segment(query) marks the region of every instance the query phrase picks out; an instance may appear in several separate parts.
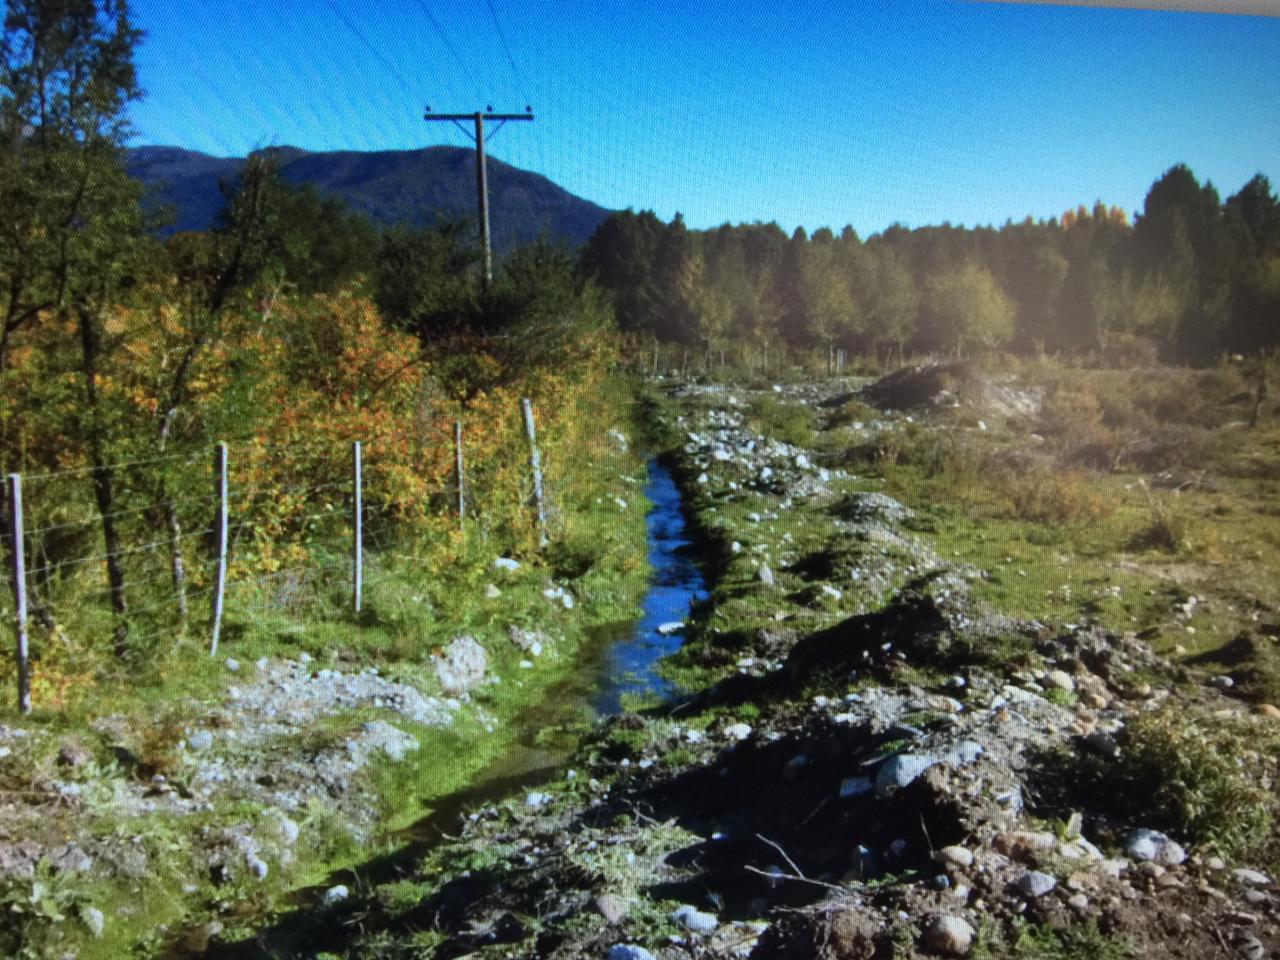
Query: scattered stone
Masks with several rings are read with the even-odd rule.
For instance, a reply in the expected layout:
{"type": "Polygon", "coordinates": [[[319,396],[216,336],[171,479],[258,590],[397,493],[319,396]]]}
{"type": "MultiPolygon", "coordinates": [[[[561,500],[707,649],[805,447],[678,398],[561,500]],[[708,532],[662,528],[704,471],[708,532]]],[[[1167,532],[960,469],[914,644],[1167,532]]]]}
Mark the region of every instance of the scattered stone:
{"type": "Polygon", "coordinates": [[[615,925],[623,921],[627,916],[630,909],[627,901],[613,894],[605,893],[594,897],[593,905],[596,910],[605,920],[609,925],[615,925]]]}
{"type": "Polygon", "coordinates": [[[1247,868],[1238,868],[1231,871],[1231,875],[1234,880],[1241,885],[1254,887],[1261,886],[1269,886],[1272,882],[1271,878],[1265,874],[1253,869],[1247,868]]]}
{"type": "Polygon", "coordinates": [[[971,850],[959,845],[951,845],[942,848],[936,852],[935,859],[939,862],[951,867],[959,869],[966,869],[973,865],[974,856],[971,850]]]}
{"type": "Polygon", "coordinates": [[[230,657],[227,657],[225,661],[225,666],[228,671],[234,673],[239,672],[241,666],[238,660],[230,657]]]}
{"type": "Polygon", "coordinates": [[[683,630],[685,626],[684,621],[672,621],[660,624],[656,629],[659,634],[663,636],[668,636],[676,634],[683,630]]]}
{"type": "Polygon", "coordinates": [[[1234,688],[1235,682],[1232,677],[1225,675],[1218,675],[1213,677],[1209,681],[1210,685],[1216,688],[1224,690],[1234,688]]]}
{"type": "Polygon", "coordinates": [[[1023,895],[1033,899],[1043,896],[1053,890],[1057,885],[1056,879],[1051,875],[1035,870],[1022,874],[1014,883],[1015,889],[1023,895]]]}
{"type": "Polygon", "coordinates": [[[1264,960],[1268,955],[1266,948],[1258,938],[1253,933],[1242,933],[1235,938],[1234,944],[1239,955],[1247,960],[1264,960]]]}
{"type": "Polygon", "coordinates": [[[453,695],[467,692],[483,680],[487,663],[487,655],[485,649],[473,636],[463,636],[454,640],[445,648],[444,656],[435,660],[435,671],[443,689],[447,693],[453,695]]]}
{"type": "Polygon", "coordinates": [[[757,576],[759,581],[766,586],[771,587],[775,585],[775,577],[771,568],[767,565],[761,565],[758,571],[757,576]]]}
{"type": "Polygon", "coordinates": [[[250,853],[246,855],[245,862],[250,874],[256,879],[260,881],[266,878],[269,872],[269,868],[267,863],[255,854],[250,853]]]}
{"type": "Polygon", "coordinates": [[[1164,834],[1157,831],[1139,828],[1131,832],[1126,839],[1126,851],[1131,858],[1140,861],[1152,861],[1169,866],[1177,866],[1184,862],[1187,856],[1183,847],[1164,834]]]}
{"type": "Polygon", "coordinates": [[[1055,669],[1047,672],[1042,681],[1043,686],[1050,689],[1056,689],[1071,693],[1075,691],[1076,686],[1074,680],[1071,675],[1060,669],[1055,669]]]}
{"type": "Polygon", "coordinates": [[[725,734],[733,740],[741,741],[747,739],[751,734],[753,729],[748,723],[740,722],[729,726],[725,730],[725,734]]]}
{"type": "Polygon", "coordinates": [[[73,740],[69,740],[62,743],[58,751],[57,758],[58,765],[74,769],[85,765],[93,759],[93,755],[83,744],[73,740]]]}
{"type": "Polygon", "coordinates": [[[193,731],[187,736],[186,741],[188,749],[195,752],[199,752],[209,749],[213,744],[213,736],[212,731],[201,729],[193,731]]]}
{"type": "Polygon", "coordinates": [[[907,753],[890,757],[880,768],[875,779],[875,792],[878,797],[884,797],[910,784],[927,770],[938,762],[936,758],[928,755],[907,753]]]}
{"type": "Polygon", "coordinates": [[[99,908],[88,906],[80,909],[80,917],[85,926],[95,938],[102,938],[105,928],[105,915],[99,908]]]}
{"type": "Polygon", "coordinates": [[[715,930],[719,925],[717,917],[712,914],[701,911],[691,905],[685,904],[676,908],[671,915],[672,920],[691,932],[698,933],[709,933],[715,930]]]}
{"type": "Polygon", "coordinates": [[[631,944],[616,944],[610,948],[607,956],[608,960],[658,960],[653,954],[642,946],[631,944]]]}
{"type": "Polygon", "coordinates": [[[921,939],[921,945],[926,951],[940,956],[957,957],[967,956],[971,948],[975,934],[973,927],[964,919],[951,915],[940,915],[931,919],[925,927],[921,939]]]}
{"type": "Polygon", "coordinates": [[[490,583],[485,585],[484,594],[486,598],[491,600],[500,598],[502,594],[500,589],[494,584],[490,583]]]}
{"type": "Polygon", "coordinates": [[[332,906],[348,899],[349,895],[349,890],[347,886],[340,884],[332,887],[325,891],[322,897],[322,903],[326,906],[332,906]]]}

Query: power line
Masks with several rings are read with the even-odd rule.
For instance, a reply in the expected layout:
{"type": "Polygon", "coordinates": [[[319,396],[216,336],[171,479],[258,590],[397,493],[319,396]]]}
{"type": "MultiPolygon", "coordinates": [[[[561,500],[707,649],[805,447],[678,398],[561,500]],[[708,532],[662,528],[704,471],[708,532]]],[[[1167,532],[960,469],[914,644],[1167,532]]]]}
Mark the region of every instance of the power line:
{"type": "Polygon", "coordinates": [[[510,47],[499,22],[493,0],[486,0],[491,18],[513,75],[518,87],[528,96],[528,90],[524,83],[516,66],[510,47]]]}
{"type": "Polygon", "coordinates": [[[418,98],[418,93],[394,65],[367,37],[351,19],[346,16],[337,4],[336,0],[327,0],[328,5],[331,9],[374,56],[381,64],[397,81],[408,95],[414,98],[418,98]]]}
{"type": "Polygon", "coordinates": [[[473,76],[456,48],[451,42],[425,0],[417,0],[436,33],[449,51],[469,82],[473,81],[473,76]]]}

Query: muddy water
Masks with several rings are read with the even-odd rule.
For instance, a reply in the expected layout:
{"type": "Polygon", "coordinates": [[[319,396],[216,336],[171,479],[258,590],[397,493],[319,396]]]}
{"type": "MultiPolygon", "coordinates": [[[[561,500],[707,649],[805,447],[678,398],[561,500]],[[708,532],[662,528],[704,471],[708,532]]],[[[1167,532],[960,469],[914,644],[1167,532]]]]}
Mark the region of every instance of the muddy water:
{"type": "Polygon", "coordinates": [[[427,843],[454,829],[459,817],[470,808],[502,798],[516,789],[534,787],[558,774],[577,743],[572,734],[555,732],[576,723],[621,712],[625,695],[665,697],[673,693],[670,684],[656,673],[658,661],[679,648],[683,639],[678,632],[660,633],[658,627],[687,619],[692,604],[706,597],[705,582],[691,555],[680,494],[669,470],[656,459],[649,461],[646,495],[651,504],[646,523],[651,578],[639,619],[597,627],[580,650],[576,670],[552,688],[540,702],[524,710],[512,723],[519,732],[516,743],[484,769],[468,787],[444,798],[432,813],[405,833],[406,839],[427,843]]]}

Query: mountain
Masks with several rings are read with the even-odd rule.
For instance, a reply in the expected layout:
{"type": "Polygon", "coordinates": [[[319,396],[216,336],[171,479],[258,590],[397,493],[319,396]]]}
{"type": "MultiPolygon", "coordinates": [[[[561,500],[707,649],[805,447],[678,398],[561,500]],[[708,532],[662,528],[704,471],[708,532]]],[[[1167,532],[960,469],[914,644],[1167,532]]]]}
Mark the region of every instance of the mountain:
{"type": "MultiPolygon", "coordinates": [[[[272,148],[285,180],[296,185],[310,184],[323,195],[336,196],[377,223],[425,225],[441,219],[474,218],[476,209],[474,152],[444,145],[411,151],[311,152],[293,147],[272,148]]],[[[610,212],[561,188],[547,178],[488,157],[491,226],[495,251],[500,253],[544,235],[577,246],[585,241],[610,212]]],[[[176,147],[146,146],[129,149],[125,164],[130,174],[148,186],[151,204],[172,206],[177,221],[164,232],[208,229],[224,202],[219,186],[221,181],[234,182],[245,162],[244,158],[220,158],[176,147]]]]}

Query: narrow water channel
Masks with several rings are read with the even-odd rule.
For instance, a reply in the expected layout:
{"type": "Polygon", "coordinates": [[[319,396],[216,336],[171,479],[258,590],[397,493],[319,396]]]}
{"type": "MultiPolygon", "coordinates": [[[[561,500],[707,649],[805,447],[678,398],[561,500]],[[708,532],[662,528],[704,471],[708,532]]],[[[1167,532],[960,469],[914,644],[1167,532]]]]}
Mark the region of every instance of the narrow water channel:
{"type": "MultiPolygon", "coordinates": [[[[683,641],[679,631],[658,631],[660,626],[686,620],[693,604],[706,596],[705,582],[691,555],[680,493],[669,470],[655,458],[649,461],[646,495],[652,505],[646,517],[650,581],[638,619],[597,627],[580,649],[574,669],[539,701],[511,720],[518,734],[510,747],[486,766],[466,788],[442,798],[430,815],[396,836],[403,846],[389,860],[415,859],[456,830],[460,818],[473,808],[500,799],[522,789],[530,789],[559,776],[578,742],[572,728],[583,722],[620,712],[626,695],[671,695],[671,686],[657,674],[658,661],[678,649],[683,641]]],[[[285,942],[316,937],[317,930],[307,922],[306,906],[325,889],[325,884],[296,894],[295,905],[302,909],[267,936],[285,942]]],[[[199,955],[207,960],[245,960],[262,955],[252,942],[216,944],[199,955]]],[[[167,955],[172,960],[193,955],[178,947],[167,955]]],[[[352,882],[344,873],[330,879],[334,882],[352,882]]]]}
{"type": "Polygon", "coordinates": [[[534,787],[558,775],[577,743],[571,733],[556,737],[555,730],[621,712],[627,695],[667,697],[673,692],[670,684],[656,673],[659,660],[679,649],[683,639],[679,631],[660,632],[659,627],[685,621],[693,604],[706,596],[706,584],[692,556],[680,492],[668,468],[655,458],[649,461],[646,494],[651,506],[646,518],[650,584],[643,601],[640,618],[597,627],[579,651],[577,668],[512,721],[519,732],[511,747],[495,759],[466,788],[442,799],[434,811],[404,834],[407,840],[429,843],[454,829],[459,817],[470,808],[502,798],[517,789],[534,787]]]}

